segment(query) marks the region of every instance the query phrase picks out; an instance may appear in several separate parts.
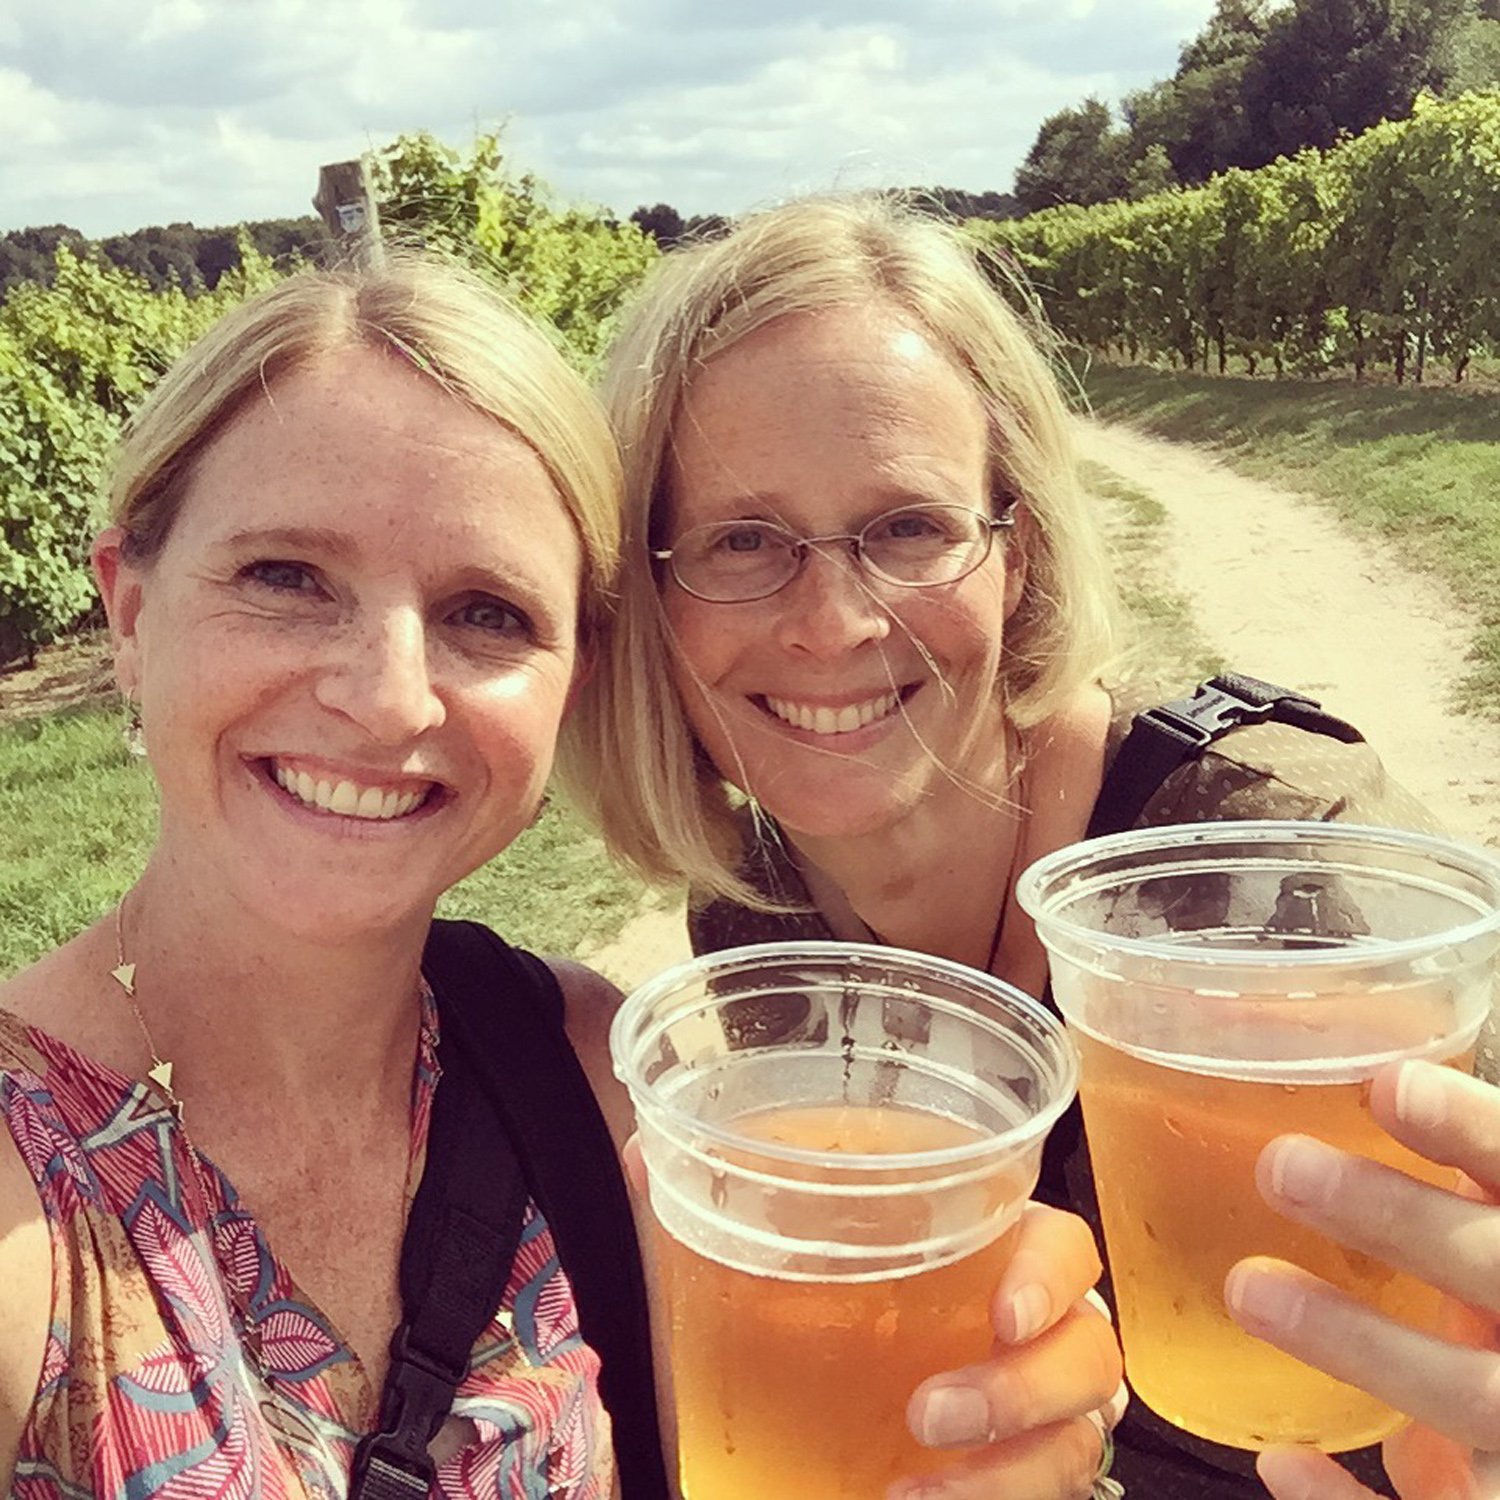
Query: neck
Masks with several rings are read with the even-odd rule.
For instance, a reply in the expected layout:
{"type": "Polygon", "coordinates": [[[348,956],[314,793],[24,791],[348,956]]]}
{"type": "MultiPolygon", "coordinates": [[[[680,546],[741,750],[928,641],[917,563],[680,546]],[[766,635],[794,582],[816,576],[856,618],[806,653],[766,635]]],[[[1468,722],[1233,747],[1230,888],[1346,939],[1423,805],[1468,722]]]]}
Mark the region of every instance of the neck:
{"type": "Polygon", "coordinates": [[[788,830],[815,901],[840,939],[866,940],[874,933],[887,942],[987,969],[1037,994],[1046,982],[1046,959],[1029,920],[1013,900],[1013,886],[1028,863],[1083,836],[1101,783],[1111,704],[1103,689],[1091,686],[1051,719],[1027,732],[1024,758],[1001,751],[995,763],[975,775],[979,789],[944,782],[897,823],[855,838],[816,838],[788,830]]]}
{"type": "Polygon", "coordinates": [[[159,854],[124,900],[121,927],[123,957],[135,966],[135,1001],[158,1053],[174,1063],[179,1086],[198,1096],[243,1090],[245,1078],[254,1077],[263,1097],[312,1098],[369,1087],[373,1077],[409,1077],[426,915],[391,930],[328,943],[268,926],[224,891],[196,881],[159,854]]]}
{"type": "Polygon", "coordinates": [[[945,957],[984,969],[994,958],[1026,818],[1022,787],[1004,762],[992,768],[978,788],[941,784],[897,822],[854,837],[818,837],[789,832],[812,895],[838,937],[857,940],[874,936],[887,943],[945,957]]]}

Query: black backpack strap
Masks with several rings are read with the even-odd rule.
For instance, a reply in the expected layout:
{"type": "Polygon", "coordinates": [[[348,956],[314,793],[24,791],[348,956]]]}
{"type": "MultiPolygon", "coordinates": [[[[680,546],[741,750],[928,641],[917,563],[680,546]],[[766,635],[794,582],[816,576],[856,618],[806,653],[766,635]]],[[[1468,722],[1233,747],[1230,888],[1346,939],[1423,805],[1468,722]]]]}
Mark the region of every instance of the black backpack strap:
{"type": "Polygon", "coordinates": [[[1323,710],[1316,700],[1244,674],[1224,673],[1200,684],[1191,697],[1160,705],[1137,715],[1104,780],[1087,832],[1089,838],[1132,828],[1148,802],[1172,772],[1193,759],[1228,732],[1245,724],[1271,720],[1354,744],[1364,740],[1359,730],[1323,710]]]}
{"type": "MultiPolygon", "coordinates": [[[[424,956],[424,970],[438,1000],[443,1058],[456,1049],[472,1068],[472,1084],[513,1145],[531,1196],[545,1218],[575,1296],[582,1336],[601,1358],[600,1394],[611,1419],[616,1464],[623,1500],[665,1500],[670,1493],[662,1454],[652,1362],[649,1308],[630,1202],[618,1155],[596,1098],[563,1028],[563,1000],[554,975],[540,959],[511,948],[480,923],[435,921],[424,956]]],[[[453,1080],[446,1059],[438,1099],[453,1080]]]]}
{"type": "Polygon", "coordinates": [[[441,1079],[433,1100],[425,1168],[409,1214],[398,1272],[404,1318],[393,1337],[377,1425],[358,1445],[351,1474],[350,1500],[426,1500],[435,1476],[428,1446],[451,1409],[457,1387],[467,1373],[473,1347],[501,1304],[523,1227],[528,1192],[522,1166],[506,1132],[500,1130],[463,1049],[440,1030],[438,1057],[441,1079]]]}

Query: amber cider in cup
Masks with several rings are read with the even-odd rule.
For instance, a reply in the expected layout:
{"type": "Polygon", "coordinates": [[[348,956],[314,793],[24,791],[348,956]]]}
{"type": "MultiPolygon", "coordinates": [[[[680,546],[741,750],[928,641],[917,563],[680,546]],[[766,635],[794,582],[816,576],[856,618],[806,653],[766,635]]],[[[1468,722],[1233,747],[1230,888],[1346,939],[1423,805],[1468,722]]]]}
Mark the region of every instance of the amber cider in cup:
{"type": "Polygon", "coordinates": [[[1038,1003],[997,981],[954,964],[892,949],[832,942],[742,948],[692,961],[647,983],[624,1004],[610,1037],[616,1068],[634,1095],[657,1232],[650,1260],[669,1328],[682,1492],[687,1500],[752,1500],[800,1494],[824,1500],[869,1500],[897,1478],[940,1469],[949,1457],[920,1447],[906,1429],[907,1400],[925,1377],[987,1358],[992,1342],[988,1310],[1036,1176],[1044,1135],[1072,1098],[1077,1063],[1061,1026],[1038,1003]]]}

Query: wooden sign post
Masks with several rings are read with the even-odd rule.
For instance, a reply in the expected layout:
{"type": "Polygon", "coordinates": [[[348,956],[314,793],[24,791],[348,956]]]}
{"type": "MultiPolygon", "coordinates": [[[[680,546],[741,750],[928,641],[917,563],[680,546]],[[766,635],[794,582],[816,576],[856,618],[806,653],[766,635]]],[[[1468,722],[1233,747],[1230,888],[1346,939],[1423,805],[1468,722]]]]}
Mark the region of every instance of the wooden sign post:
{"type": "Polygon", "coordinates": [[[378,209],[370,187],[364,159],[322,165],[313,205],[328,227],[335,258],[360,266],[377,266],[383,258],[378,209]]]}

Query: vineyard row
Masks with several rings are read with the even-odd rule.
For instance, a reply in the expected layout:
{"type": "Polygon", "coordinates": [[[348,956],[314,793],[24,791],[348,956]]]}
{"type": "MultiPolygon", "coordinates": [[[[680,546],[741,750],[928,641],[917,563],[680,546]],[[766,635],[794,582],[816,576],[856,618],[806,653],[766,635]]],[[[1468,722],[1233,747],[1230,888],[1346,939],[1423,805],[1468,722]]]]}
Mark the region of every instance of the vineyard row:
{"type": "Polygon", "coordinates": [[[1421,99],[1412,118],[1383,124],[1325,153],[1309,150],[1256,171],[1227,171],[1204,186],[1086,208],[1063,206],[1011,222],[973,222],[969,232],[1003,263],[1024,273],[1062,336],[1091,349],[1222,371],[1237,356],[1253,374],[1261,365],[1300,374],[1389,364],[1399,380],[1422,377],[1433,360],[1443,360],[1454,379],[1461,379],[1474,355],[1500,345],[1500,91],[1444,101],[1421,99]]]}

